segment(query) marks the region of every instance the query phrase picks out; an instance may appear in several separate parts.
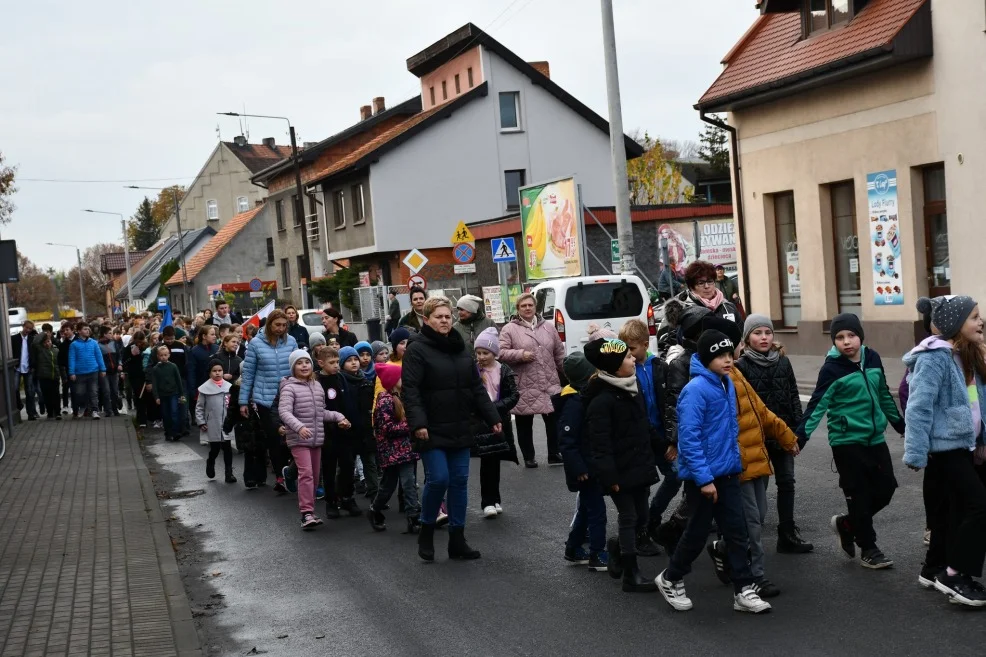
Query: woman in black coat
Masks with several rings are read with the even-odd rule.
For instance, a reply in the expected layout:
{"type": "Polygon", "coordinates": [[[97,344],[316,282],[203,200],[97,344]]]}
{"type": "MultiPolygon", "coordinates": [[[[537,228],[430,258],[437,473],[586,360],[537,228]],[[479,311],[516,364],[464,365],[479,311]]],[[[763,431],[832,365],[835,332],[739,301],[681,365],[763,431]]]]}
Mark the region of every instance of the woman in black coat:
{"type": "Polygon", "coordinates": [[[426,477],[422,498],[421,524],[418,553],[426,562],[434,559],[434,529],[440,505],[447,492],[449,523],[449,558],[476,559],[481,554],[469,547],[464,538],[470,451],[475,441],[471,419],[474,413],[496,433],[502,432],[501,420],[481,381],[477,367],[460,334],[452,330],[452,306],[446,297],[432,297],[424,306],[425,324],[420,332],[411,336],[403,360],[402,384],[408,425],[413,434],[414,447],[421,455],[426,477]]]}
{"type": "Polygon", "coordinates": [[[288,334],[294,337],[297,343],[299,348],[308,351],[310,347],[309,342],[309,333],[306,327],[299,323],[299,314],[296,308],[291,305],[284,306],[284,311],[288,318],[289,322],[288,334]]]}

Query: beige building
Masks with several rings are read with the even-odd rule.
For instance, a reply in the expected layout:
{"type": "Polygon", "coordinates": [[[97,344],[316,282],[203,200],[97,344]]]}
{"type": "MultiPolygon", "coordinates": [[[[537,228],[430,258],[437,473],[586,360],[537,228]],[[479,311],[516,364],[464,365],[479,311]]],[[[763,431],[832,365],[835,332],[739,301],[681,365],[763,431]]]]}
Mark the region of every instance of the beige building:
{"type": "Polygon", "coordinates": [[[744,242],[751,311],[769,314],[783,330],[782,340],[795,353],[816,353],[830,346],[827,321],[840,312],[856,312],[864,321],[867,343],[892,358],[910,348],[923,330],[914,306],[920,296],[962,292],[986,301],[986,280],[977,268],[984,243],[977,219],[986,153],[986,86],[984,82],[986,6],[978,0],[761,0],[754,24],[724,59],[725,69],[695,107],[704,113],[726,113],[739,145],[733,164],[735,204],[743,211],[737,237],[744,242]]]}

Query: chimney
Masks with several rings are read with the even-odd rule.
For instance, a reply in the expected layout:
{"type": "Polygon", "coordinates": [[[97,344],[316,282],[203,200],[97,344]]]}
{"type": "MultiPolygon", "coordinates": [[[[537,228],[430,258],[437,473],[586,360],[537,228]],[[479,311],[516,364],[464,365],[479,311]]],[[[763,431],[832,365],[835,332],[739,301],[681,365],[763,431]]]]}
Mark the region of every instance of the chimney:
{"type": "Polygon", "coordinates": [[[360,111],[361,121],[365,121],[372,116],[372,107],[369,105],[364,105],[360,107],[360,111]]]}
{"type": "Polygon", "coordinates": [[[318,142],[309,141],[305,141],[307,142],[303,142],[303,149],[308,149],[314,147],[317,143],[318,142]]]}
{"type": "Polygon", "coordinates": [[[375,97],[372,102],[373,106],[373,114],[378,115],[386,110],[385,101],[385,97],[375,97]]]}
{"type": "Polygon", "coordinates": [[[247,138],[243,135],[238,135],[234,137],[234,144],[239,147],[244,147],[247,143],[247,138]]]}
{"type": "Polygon", "coordinates": [[[262,138],[263,145],[271,149],[274,149],[276,143],[275,138],[272,137],[262,138]]]}
{"type": "Polygon", "coordinates": [[[536,61],[527,63],[534,68],[540,73],[547,78],[550,79],[550,69],[549,62],[545,61],[536,61]]]}

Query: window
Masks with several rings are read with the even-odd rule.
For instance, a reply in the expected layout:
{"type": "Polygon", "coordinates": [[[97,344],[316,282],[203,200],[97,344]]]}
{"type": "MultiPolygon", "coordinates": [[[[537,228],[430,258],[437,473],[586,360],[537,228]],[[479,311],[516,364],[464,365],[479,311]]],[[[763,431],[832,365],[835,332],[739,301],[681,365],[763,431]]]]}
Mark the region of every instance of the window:
{"type": "Polygon", "coordinates": [[[215,221],[219,219],[219,213],[218,204],[216,200],[208,200],[206,210],[207,208],[207,219],[211,221],[215,221]]]}
{"type": "Polygon", "coordinates": [[[281,258],[281,274],[282,290],[291,290],[290,266],[288,258],[281,258]]]}
{"type": "Polygon", "coordinates": [[[443,80],[441,84],[442,88],[442,94],[443,100],[447,100],[448,96],[447,91],[447,82],[443,80]]]}
{"type": "Polygon", "coordinates": [[[244,196],[238,196],[237,199],[237,212],[240,213],[245,212],[249,210],[249,202],[248,197],[244,196]]]}
{"type": "Polygon", "coordinates": [[[861,316],[862,308],[860,276],[859,239],[857,234],[854,192],[854,182],[849,181],[830,185],[829,188],[835,245],[836,276],[839,313],[853,313],[861,316]]]}
{"type": "Polygon", "coordinates": [[[346,221],[345,202],[344,193],[341,189],[334,192],[332,196],[333,200],[334,220],[334,228],[339,229],[345,227],[346,221]]]}
{"type": "Polygon", "coordinates": [[[274,244],[273,238],[267,238],[266,242],[267,252],[267,264],[270,266],[274,265],[275,261],[274,244]]]}
{"type": "Polygon", "coordinates": [[[570,288],[565,297],[565,309],[571,319],[579,321],[633,317],[639,317],[644,311],[644,299],[637,284],[617,281],[613,282],[580,285],[570,288]]]}
{"type": "Polygon", "coordinates": [[[309,223],[317,221],[317,202],[315,194],[307,194],[308,202],[308,219],[309,223]]]}
{"type": "Polygon", "coordinates": [[[305,271],[305,261],[303,256],[297,256],[296,260],[297,272],[299,276],[299,280],[302,277],[305,271]]]}
{"type": "Polygon", "coordinates": [[[467,67],[467,80],[469,88],[473,88],[474,84],[473,71],[473,67],[467,67]]]}
{"type": "Polygon", "coordinates": [[[501,130],[520,130],[519,117],[520,113],[519,106],[519,92],[501,92],[499,96],[501,130]]]}
{"type": "Polygon", "coordinates": [[[460,80],[460,76],[459,74],[455,74],[454,78],[455,92],[457,94],[461,93],[460,80]]]}
{"type": "Polygon", "coordinates": [[[535,296],[536,307],[539,315],[547,321],[554,321],[555,301],[555,289],[548,287],[537,292],[535,296]]]}
{"type": "Polygon", "coordinates": [[[429,88],[430,100],[431,105],[434,106],[436,103],[436,99],[435,90],[433,86],[429,88]]]}
{"type": "Polygon", "coordinates": [[[353,207],[354,219],[353,224],[357,225],[365,223],[365,204],[362,184],[352,185],[351,191],[353,207]]]}
{"type": "Polygon", "coordinates": [[[519,210],[519,188],[525,185],[525,170],[508,170],[504,172],[506,203],[507,210],[519,210]]]}
{"type": "Polygon", "coordinates": [[[936,296],[951,294],[950,260],[949,252],[944,164],[939,164],[923,170],[925,241],[929,295],[936,296]]]}
{"type": "Polygon", "coordinates": [[[302,226],[303,220],[303,209],[301,205],[299,205],[299,198],[296,194],[291,197],[292,202],[293,218],[293,224],[295,228],[302,226]]]}
{"type": "Polygon", "coordinates": [[[806,0],[805,24],[807,35],[812,35],[849,21],[852,16],[852,10],[850,0],[806,0]]]}
{"type": "Polygon", "coordinates": [[[284,231],[285,229],[284,219],[283,212],[283,199],[280,199],[275,202],[276,226],[278,231],[284,231]]]}
{"type": "Polygon", "coordinates": [[[781,284],[780,286],[783,323],[784,327],[797,327],[801,314],[801,300],[799,250],[796,232],[794,197],[792,191],[764,196],[768,203],[772,204],[775,223],[781,284]]]}

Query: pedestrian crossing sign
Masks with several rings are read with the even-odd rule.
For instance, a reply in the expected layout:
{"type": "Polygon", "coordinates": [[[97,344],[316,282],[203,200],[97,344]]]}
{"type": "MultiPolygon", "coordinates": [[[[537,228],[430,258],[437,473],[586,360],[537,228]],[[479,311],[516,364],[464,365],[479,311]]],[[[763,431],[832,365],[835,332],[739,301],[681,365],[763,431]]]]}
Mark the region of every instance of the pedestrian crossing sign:
{"type": "Polygon", "coordinates": [[[512,237],[506,237],[504,238],[496,238],[491,240],[492,254],[494,263],[507,262],[512,262],[516,261],[516,254],[515,239],[512,237]]]}

